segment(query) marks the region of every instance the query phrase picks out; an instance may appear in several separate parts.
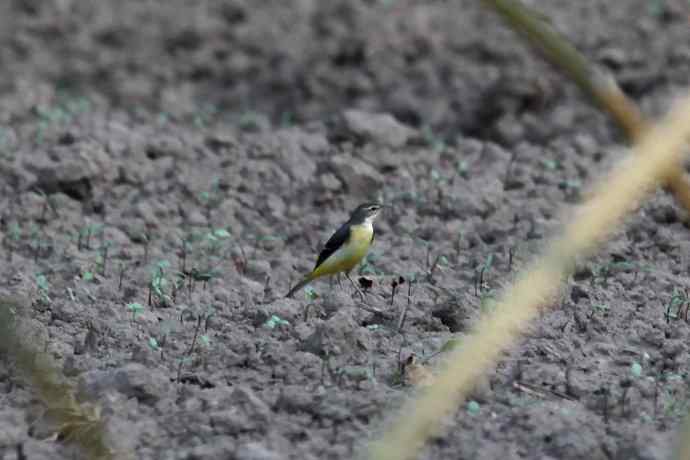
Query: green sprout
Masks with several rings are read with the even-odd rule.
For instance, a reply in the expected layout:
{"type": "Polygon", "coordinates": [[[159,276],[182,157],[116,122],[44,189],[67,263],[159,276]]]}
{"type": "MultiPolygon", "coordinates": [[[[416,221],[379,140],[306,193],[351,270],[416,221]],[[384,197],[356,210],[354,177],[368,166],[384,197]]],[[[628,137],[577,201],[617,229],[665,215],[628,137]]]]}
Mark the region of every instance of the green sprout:
{"type": "Polygon", "coordinates": [[[467,160],[458,160],[456,163],[456,170],[460,177],[464,178],[465,179],[469,178],[469,164],[467,160]]]}
{"type": "Polygon", "coordinates": [[[616,273],[634,271],[635,275],[635,279],[637,279],[638,273],[646,271],[650,269],[628,261],[618,261],[606,263],[593,267],[592,272],[591,284],[593,285],[597,280],[601,281],[602,287],[607,287],[608,285],[609,278],[616,274],[616,273]]]}
{"type": "Polygon", "coordinates": [[[608,313],[610,309],[609,305],[605,304],[594,304],[592,307],[593,310],[599,313],[604,314],[608,313]]]}
{"type": "Polygon", "coordinates": [[[220,228],[218,229],[213,230],[212,234],[215,238],[219,239],[230,238],[231,234],[225,229],[220,228]]]}
{"type": "Polygon", "coordinates": [[[484,263],[481,267],[475,274],[475,296],[482,292],[487,284],[485,282],[485,276],[492,267],[494,258],[494,254],[490,253],[487,257],[484,263]]]}
{"type": "Polygon", "coordinates": [[[295,115],[293,112],[289,111],[283,111],[280,116],[280,126],[285,127],[289,127],[294,125],[295,123],[295,115]]]}
{"type": "Polygon", "coordinates": [[[202,346],[207,349],[211,348],[211,342],[210,337],[206,334],[204,334],[199,337],[199,340],[202,346]]]}
{"type": "Polygon", "coordinates": [[[481,410],[479,403],[473,400],[469,400],[467,404],[467,410],[468,414],[473,415],[478,415],[480,412],[480,408],[481,410]]]}
{"type": "Polygon", "coordinates": [[[152,337],[150,337],[148,341],[148,344],[150,348],[154,351],[158,351],[160,350],[160,346],[156,338],[152,337]]]}
{"type": "Polygon", "coordinates": [[[257,112],[252,111],[247,111],[243,112],[238,122],[238,125],[241,130],[254,131],[260,129],[261,125],[261,114],[257,112]]]}
{"type": "Polygon", "coordinates": [[[22,230],[20,225],[19,224],[15,222],[10,225],[8,229],[8,233],[11,240],[17,242],[21,239],[22,230]]]}
{"type": "Polygon", "coordinates": [[[40,228],[36,225],[32,225],[30,232],[30,241],[29,245],[32,250],[34,255],[34,259],[37,260],[41,253],[51,248],[51,242],[47,239],[43,238],[44,234],[40,228]]]}
{"type": "Polygon", "coordinates": [[[134,321],[138,315],[139,315],[143,312],[144,308],[141,304],[137,302],[132,302],[134,303],[129,303],[127,304],[127,308],[132,314],[132,320],[134,321]]]}
{"type": "Polygon", "coordinates": [[[169,114],[165,112],[160,112],[158,115],[157,120],[158,124],[162,126],[167,124],[169,122],[170,118],[170,114],[169,114]]]}
{"type": "Polygon", "coordinates": [[[543,159],[541,160],[542,166],[543,166],[547,169],[552,170],[552,171],[558,169],[560,165],[558,161],[550,159],[543,159]]]}
{"type": "Polygon", "coordinates": [[[310,286],[308,286],[304,289],[304,293],[307,300],[312,301],[316,300],[319,296],[315,289],[310,286]]]}
{"type": "Polygon", "coordinates": [[[217,207],[221,202],[223,197],[220,188],[220,178],[216,178],[211,181],[211,185],[209,191],[204,191],[199,194],[199,200],[204,207],[207,221],[210,223],[211,213],[212,208],[217,207]]]}
{"type": "Polygon", "coordinates": [[[263,325],[270,329],[274,329],[279,326],[289,326],[290,324],[288,321],[283,319],[276,315],[272,315],[263,325]]]}
{"type": "Polygon", "coordinates": [[[154,296],[162,303],[167,302],[168,298],[166,290],[169,283],[165,276],[165,269],[169,267],[170,263],[166,260],[160,260],[154,267],[151,274],[151,279],[149,289],[149,304],[151,304],[151,297],[154,296]]]}
{"type": "Polygon", "coordinates": [[[688,296],[687,292],[682,291],[675,287],[672,296],[666,308],[665,315],[667,322],[671,320],[681,319],[684,315],[686,320],[688,316],[688,309],[690,309],[690,299],[688,296]]]}
{"type": "Polygon", "coordinates": [[[446,144],[443,139],[432,131],[431,127],[427,125],[423,127],[422,132],[425,141],[432,149],[436,153],[443,151],[446,147],[446,144]]]}
{"type": "Polygon", "coordinates": [[[223,247],[226,243],[229,238],[231,238],[231,235],[226,229],[220,228],[207,232],[204,238],[206,244],[205,244],[204,248],[209,256],[218,255],[223,247]]]}
{"type": "Polygon", "coordinates": [[[104,224],[88,224],[83,227],[78,231],[76,236],[77,242],[77,246],[79,250],[84,249],[82,248],[90,249],[90,244],[91,238],[98,234],[104,230],[104,224]]]}
{"type": "Polygon", "coordinates": [[[641,376],[642,374],[642,365],[638,362],[636,361],[631,364],[630,370],[632,375],[637,378],[641,376]]]}
{"type": "Polygon", "coordinates": [[[45,275],[41,273],[36,275],[36,284],[38,288],[39,295],[40,295],[42,300],[46,303],[50,303],[51,300],[48,294],[49,290],[49,284],[47,279],[45,275]]]}

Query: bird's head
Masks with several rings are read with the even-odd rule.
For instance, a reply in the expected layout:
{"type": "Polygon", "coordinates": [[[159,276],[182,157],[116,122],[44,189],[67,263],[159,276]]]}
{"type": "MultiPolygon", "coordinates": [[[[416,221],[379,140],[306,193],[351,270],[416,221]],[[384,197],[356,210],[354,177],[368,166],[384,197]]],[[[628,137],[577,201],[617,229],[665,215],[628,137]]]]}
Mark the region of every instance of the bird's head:
{"type": "Polygon", "coordinates": [[[353,212],[351,216],[351,222],[360,222],[362,223],[367,222],[372,223],[378,215],[381,210],[383,206],[378,203],[363,203],[356,208],[353,212]]]}

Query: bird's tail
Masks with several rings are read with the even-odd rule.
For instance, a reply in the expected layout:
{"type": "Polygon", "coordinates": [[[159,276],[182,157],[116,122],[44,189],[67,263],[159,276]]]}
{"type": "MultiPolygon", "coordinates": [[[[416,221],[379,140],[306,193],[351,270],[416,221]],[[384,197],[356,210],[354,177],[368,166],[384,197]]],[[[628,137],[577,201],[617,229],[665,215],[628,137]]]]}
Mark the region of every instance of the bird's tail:
{"type": "Polygon", "coordinates": [[[307,276],[304,279],[299,282],[289,291],[285,297],[287,298],[292,297],[293,294],[298,291],[314,279],[314,278],[311,274],[307,276]]]}

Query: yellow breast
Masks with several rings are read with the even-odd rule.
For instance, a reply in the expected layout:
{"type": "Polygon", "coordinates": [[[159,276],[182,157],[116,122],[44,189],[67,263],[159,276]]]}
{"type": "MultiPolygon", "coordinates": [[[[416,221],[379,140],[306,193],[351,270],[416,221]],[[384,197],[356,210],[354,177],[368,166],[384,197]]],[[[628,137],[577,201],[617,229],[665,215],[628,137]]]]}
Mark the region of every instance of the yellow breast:
{"type": "Polygon", "coordinates": [[[352,270],[362,259],[367,253],[370,246],[373,234],[373,226],[369,223],[365,223],[360,225],[353,225],[350,229],[350,238],[337,250],[320,265],[316,268],[312,274],[312,278],[334,274],[340,272],[352,270]]]}

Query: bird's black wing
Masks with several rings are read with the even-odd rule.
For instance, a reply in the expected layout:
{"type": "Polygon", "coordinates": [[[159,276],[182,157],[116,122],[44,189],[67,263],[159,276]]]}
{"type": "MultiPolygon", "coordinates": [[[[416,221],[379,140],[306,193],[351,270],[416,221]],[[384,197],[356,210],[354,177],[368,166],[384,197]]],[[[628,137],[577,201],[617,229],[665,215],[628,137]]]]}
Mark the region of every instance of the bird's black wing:
{"type": "Polygon", "coordinates": [[[329,239],[320,253],[314,268],[315,271],[319,266],[348,240],[350,236],[349,222],[342,225],[329,239]]]}

